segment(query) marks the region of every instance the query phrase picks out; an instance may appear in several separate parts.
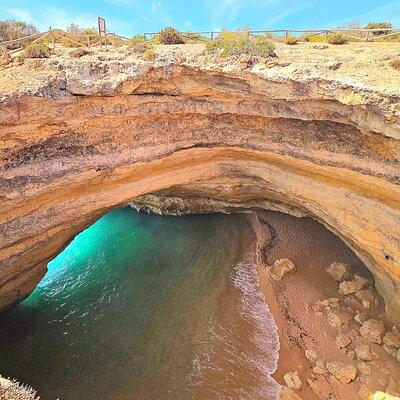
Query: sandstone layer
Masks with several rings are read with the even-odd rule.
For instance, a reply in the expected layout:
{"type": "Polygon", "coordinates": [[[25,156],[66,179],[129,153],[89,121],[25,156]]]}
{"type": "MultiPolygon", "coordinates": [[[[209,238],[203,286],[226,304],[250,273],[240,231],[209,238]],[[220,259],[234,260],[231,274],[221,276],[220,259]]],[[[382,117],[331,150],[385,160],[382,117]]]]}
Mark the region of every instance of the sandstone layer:
{"type": "MultiPolygon", "coordinates": [[[[34,88],[21,84],[13,91],[4,89],[0,108],[0,307],[11,305],[27,296],[46,273],[47,264],[80,232],[109,210],[130,203],[139,208],[173,212],[204,212],[261,209],[278,210],[298,216],[309,216],[321,222],[345,241],[372,272],[391,319],[400,323],[400,191],[399,186],[400,88],[388,81],[389,92],[379,87],[352,84],[336,79],[289,77],[271,73],[268,59],[244,70],[240,62],[232,62],[228,69],[194,62],[177,64],[169,61],[162,63],[77,60],[63,63],[52,59],[43,61],[28,61],[27,66],[41,77],[34,88]]],[[[12,76],[12,66],[4,75],[12,76]]]]}

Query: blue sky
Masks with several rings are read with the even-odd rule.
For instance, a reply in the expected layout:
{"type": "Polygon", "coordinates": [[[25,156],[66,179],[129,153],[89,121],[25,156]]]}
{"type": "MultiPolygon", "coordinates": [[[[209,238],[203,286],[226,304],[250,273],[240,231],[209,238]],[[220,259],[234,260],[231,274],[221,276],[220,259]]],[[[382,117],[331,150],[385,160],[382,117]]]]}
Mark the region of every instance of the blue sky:
{"type": "Polygon", "coordinates": [[[0,20],[13,18],[33,23],[43,30],[47,30],[49,26],[56,28],[64,28],[73,22],[83,27],[96,27],[97,16],[104,16],[107,21],[107,30],[128,36],[138,33],[157,31],[166,26],[174,26],[182,30],[200,31],[207,30],[217,30],[224,28],[234,29],[248,24],[254,29],[286,28],[290,29],[334,27],[356,19],[363,25],[371,21],[388,21],[393,23],[396,27],[400,27],[400,0],[393,1],[371,0],[224,0],[197,0],[193,1],[177,0],[0,0],[0,20]]]}

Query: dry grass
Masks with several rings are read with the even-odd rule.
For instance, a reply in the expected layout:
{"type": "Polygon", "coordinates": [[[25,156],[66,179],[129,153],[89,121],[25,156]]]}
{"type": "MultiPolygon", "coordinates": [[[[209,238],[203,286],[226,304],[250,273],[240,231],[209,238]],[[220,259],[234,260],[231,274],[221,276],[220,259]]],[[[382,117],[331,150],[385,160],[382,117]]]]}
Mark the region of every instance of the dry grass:
{"type": "Polygon", "coordinates": [[[37,400],[41,399],[37,396],[35,391],[30,387],[26,385],[21,384],[14,380],[6,379],[0,376],[0,400],[37,400]]]}

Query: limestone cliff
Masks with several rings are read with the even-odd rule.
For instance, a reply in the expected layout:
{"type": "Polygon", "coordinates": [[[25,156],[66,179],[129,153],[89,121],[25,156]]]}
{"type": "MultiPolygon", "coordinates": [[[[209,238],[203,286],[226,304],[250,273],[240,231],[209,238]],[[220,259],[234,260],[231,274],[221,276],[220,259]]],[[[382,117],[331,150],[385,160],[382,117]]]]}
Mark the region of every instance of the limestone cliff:
{"type": "MultiPolygon", "coordinates": [[[[400,322],[400,190],[399,185],[400,87],[387,81],[388,90],[372,85],[358,85],[344,80],[294,74],[290,77],[270,71],[269,61],[246,70],[239,63],[220,68],[191,61],[185,64],[109,61],[65,61],[61,69],[59,59],[27,62],[30,71],[38,71],[34,86],[26,77],[13,89],[0,86],[3,96],[0,106],[0,308],[21,300],[31,292],[46,272],[47,262],[53,258],[81,231],[110,209],[132,203],[138,207],[161,208],[167,203],[178,211],[227,211],[259,208],[279,210],[299,216],[312,216],[338,235],[352,248],[374,274],[378,288],[386,300],[389,317],[400,322]]],[[[10,77],[20,66],[3,73],[10,77]]]]}

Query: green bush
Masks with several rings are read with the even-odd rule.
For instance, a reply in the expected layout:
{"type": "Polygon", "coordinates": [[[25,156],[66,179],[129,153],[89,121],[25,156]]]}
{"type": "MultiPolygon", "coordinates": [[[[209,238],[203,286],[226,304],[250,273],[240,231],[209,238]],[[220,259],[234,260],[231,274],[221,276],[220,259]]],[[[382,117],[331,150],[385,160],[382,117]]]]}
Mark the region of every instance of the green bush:
{"type": "Polygon", "coordinates": [[[302,35],[301,40],[312,43],[320,43],[325,42],[325,36],[322,34],[308,34],[308,33],[302,35]]]}
{"type": "Polygon", "coordinates": [[[130,39],[129,44],[130,47],[133,47],[140,43],[146,42],[146,38],[142,35],[135,35],[130,39]]]}
{"type": "Polygon", "coordinates": [[[28,45],[25,49],[22,55],[22,59],[31,58],[48,58],[50,54],[50,49],[46,45],[42,44],[33,43],[33,44],[28,45]]]}
{"type": "Polygon", "coordinates": [[[299,38],[293,36],[289,36],[285,39],[285,43],[289,45],[295,45],[299,42],[299,38]]]}
{"type": "Polygon", "coordinates": [[[153,47],[154,46],[149,46],[146,51],[145,51],[143,55],[146,60],[153,60],[155,57],[155,51],[153,47]]]}
{"type": "Polygon", "coordinates": [[[181,33],[176,29],[172,27],[167,27],[159,32],[158,34],[158,38],[162,44],[168,45],[175,44],[181,44],[185,43],[184,39],[181,33]]]}
{"type": "Polygon", "coordinates": [[[247,33],[225,31],[220,33],[216,39],[207,43],[206,50],[211,53],[219,53],[223,56],[234,56],[244,54],[251,56],[262,56],[264,57],[275,56],[275,46],[267,37],[262,35],[254,37],[246,35],[247,33]]]}
{"type": "Polygon", "coordinates": [[[390,33],[391,29],[393,29],[393,25],[391,23],[383,22],[371,22],[364,27],[367,29],[383,29],[372,33],[375,37],[376,36],[388,34],[390,33]]]}
{"type": "Polygon", "coordinates": [[[341,45],[347,43],[348,41],[343,35],[339,34],[329,34],[327,39],[328,43],[335,45],[341,45]]]}

